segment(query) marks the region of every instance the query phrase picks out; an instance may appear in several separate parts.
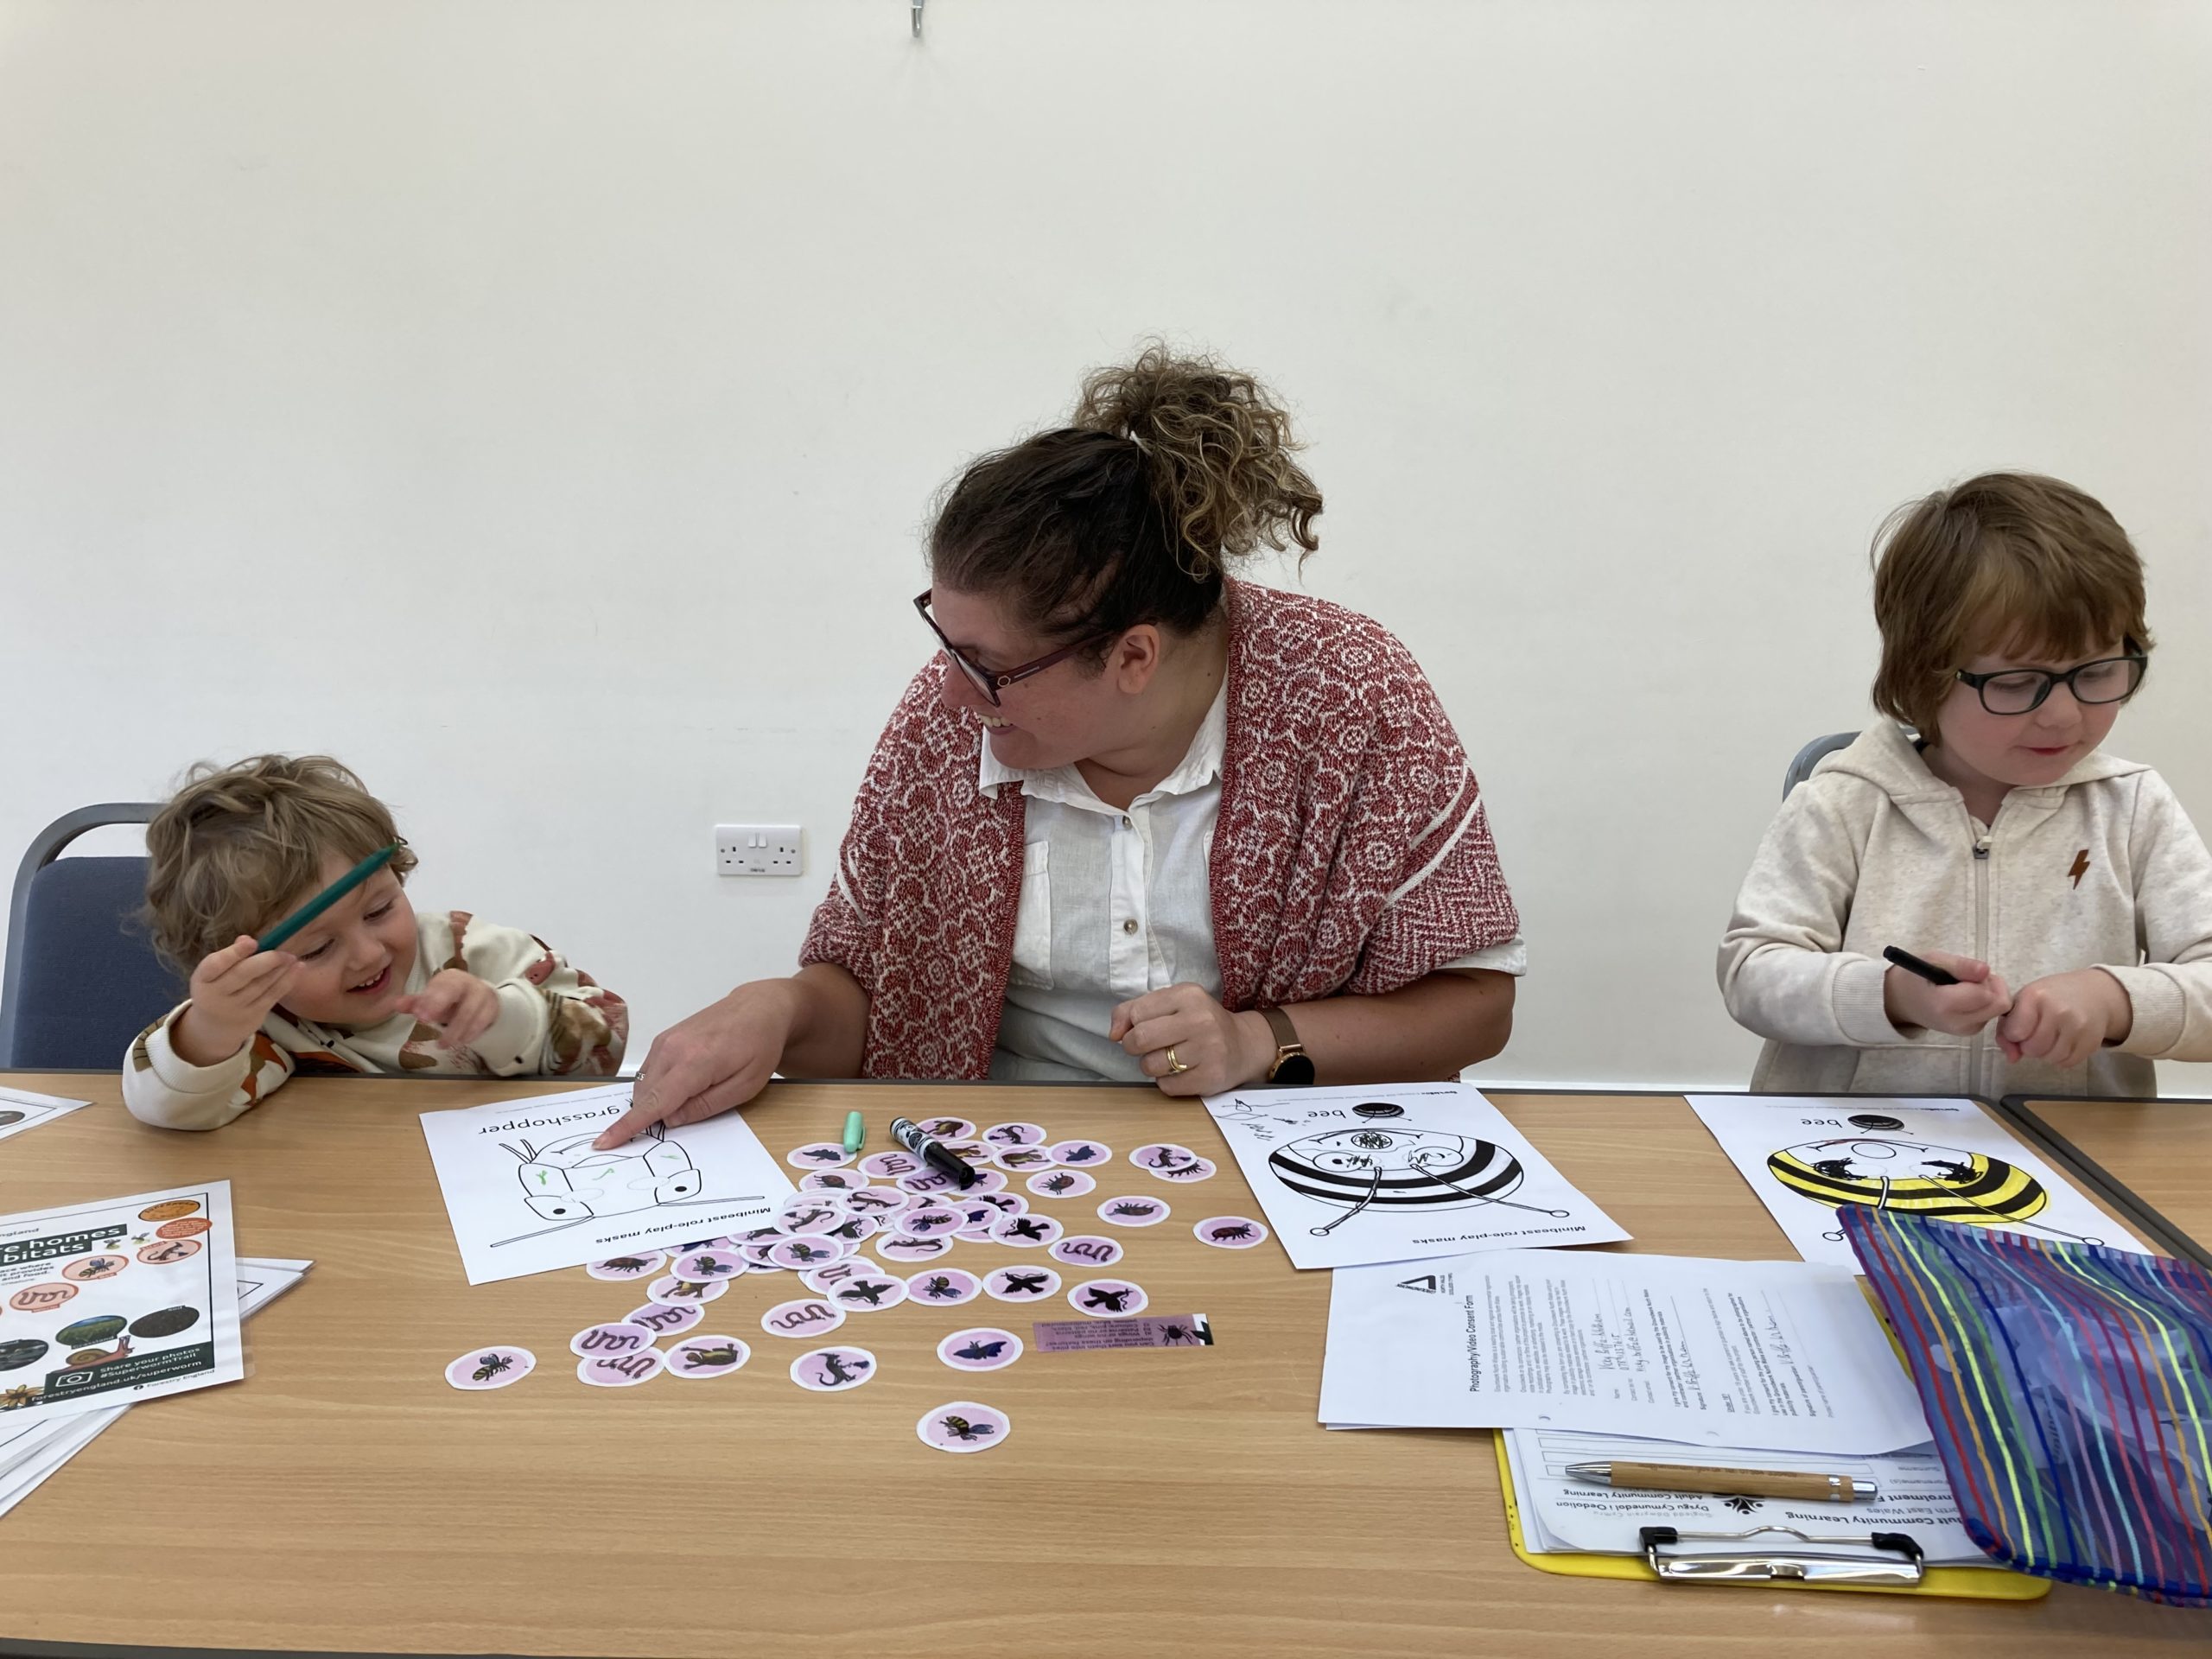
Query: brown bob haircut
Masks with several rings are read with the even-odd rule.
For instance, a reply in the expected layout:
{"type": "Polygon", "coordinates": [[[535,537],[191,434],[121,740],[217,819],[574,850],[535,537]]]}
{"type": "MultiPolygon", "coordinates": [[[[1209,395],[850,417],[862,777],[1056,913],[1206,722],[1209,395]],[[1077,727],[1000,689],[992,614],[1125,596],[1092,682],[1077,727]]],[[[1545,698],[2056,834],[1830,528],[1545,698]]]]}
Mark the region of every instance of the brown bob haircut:
{"type": "MultiPolygon", "coordinates": [[[[148,826],[147,921],[157,949],[188,975],[203,957],[246,933],[258,933],[322,886],[323,861],[334,854],[350,864],[399,840],[390,810],[366,791],[356,774],[329,756],[262,754],[223,768],[202,762],[191,768],[182,786],[148,826]]],[[[404,843],[385,867],[403,881],[418,860],[404,843]]]]}
{"type": "Polygon", "coordinates": [[[1874,543],[1874,611],[1883,645],[1872,697],[1877,709],[1936,741],[1936,713],[1968,658],[1988,652],[2056,665],[2120,642],[2127,652],[2150,651],[2142,564],[2125,531],[2097,499],[2059,480],[2031,474],[1994,473],[1978,476],[1901,507],[1884,524],[1874,543]]]}

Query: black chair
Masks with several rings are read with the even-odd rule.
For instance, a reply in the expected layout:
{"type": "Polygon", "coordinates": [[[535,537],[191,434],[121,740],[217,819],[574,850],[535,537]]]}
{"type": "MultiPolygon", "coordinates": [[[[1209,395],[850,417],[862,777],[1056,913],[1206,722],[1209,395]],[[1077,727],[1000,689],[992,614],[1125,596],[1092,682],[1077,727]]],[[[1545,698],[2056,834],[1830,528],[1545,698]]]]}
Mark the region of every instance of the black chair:
{"type": "Polygon", "coordinates": [[[130,1039],[186,995],[184,981],[156,955],[138,915],[143,906],[146,857],[59,856],[65,847],[88,830],[111,823],[146,823],[160,808],[157,803],[112,803],[83,807],[53,822],[35,838],[19,867],[13,889],[4,975],[0,985],[0,1065],[16,1069],[121,1068],[130,1039]]]}

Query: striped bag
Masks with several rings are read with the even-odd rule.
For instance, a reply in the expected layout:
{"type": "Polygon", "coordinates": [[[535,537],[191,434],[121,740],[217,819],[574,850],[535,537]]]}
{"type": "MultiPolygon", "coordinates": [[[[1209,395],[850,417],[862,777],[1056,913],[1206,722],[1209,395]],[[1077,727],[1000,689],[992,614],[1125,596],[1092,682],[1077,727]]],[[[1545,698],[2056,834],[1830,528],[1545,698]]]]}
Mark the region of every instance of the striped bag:
{"type": "Polygon", "coordinates": [[[1845,1206],[1840,1223],[1904,1350],[1967,1532],[1988,1555],[2017,1571],[2184,1605],[2212,1605],[2212,1278],[2195,1264],[2087,1245],[2057,1243],[1869,1207],[1845,1206]]]}

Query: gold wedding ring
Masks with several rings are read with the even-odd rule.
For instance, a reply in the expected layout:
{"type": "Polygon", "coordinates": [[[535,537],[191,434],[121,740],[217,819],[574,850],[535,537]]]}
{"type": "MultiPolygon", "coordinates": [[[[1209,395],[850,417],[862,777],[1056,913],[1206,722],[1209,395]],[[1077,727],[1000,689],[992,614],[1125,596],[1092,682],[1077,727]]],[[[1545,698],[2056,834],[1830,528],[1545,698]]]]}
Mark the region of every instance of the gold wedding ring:
{"type": "Polygon", "coordinates": [[[1166,1058],[1169,1075],[1179,1074],[1192,1069],[1190,1065],[1180,1061],[1176,1053],[1174,1046],[1171,1045],[1164,1051],[1166,1058]]]}

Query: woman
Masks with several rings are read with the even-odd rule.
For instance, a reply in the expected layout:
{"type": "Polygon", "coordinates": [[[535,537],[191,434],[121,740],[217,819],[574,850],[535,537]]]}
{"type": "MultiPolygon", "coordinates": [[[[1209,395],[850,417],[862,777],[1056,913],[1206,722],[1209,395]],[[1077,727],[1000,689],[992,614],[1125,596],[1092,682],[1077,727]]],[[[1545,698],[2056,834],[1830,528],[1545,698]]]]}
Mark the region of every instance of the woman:
{"type": "Polygon", "coordinates": [[[1155,1080],[1166,1094],[1195,1096],[1249,1084],[1438,1078],[1499,1052],[1524,955],[1473,776],[1448,719],[1403,645],[1373,621],[1327,602],[1229,579],[1224,566],[1266,545],[1316,550],[1320,496],[1293,458],[1287,419],[1249,376],[1157,349],[1088,379],[1072,423],[974,462],[950,493],[931,534],[931,588],[914,602],[941,647],[894,709],[860,791],[833,888],[816,913],[795,976],[747,983],[654,1041],[626,1113],[600,1140],[613,1146],[652,1122],[690,1122],[748,1101],[772,1076],[1155,1080]]]}

